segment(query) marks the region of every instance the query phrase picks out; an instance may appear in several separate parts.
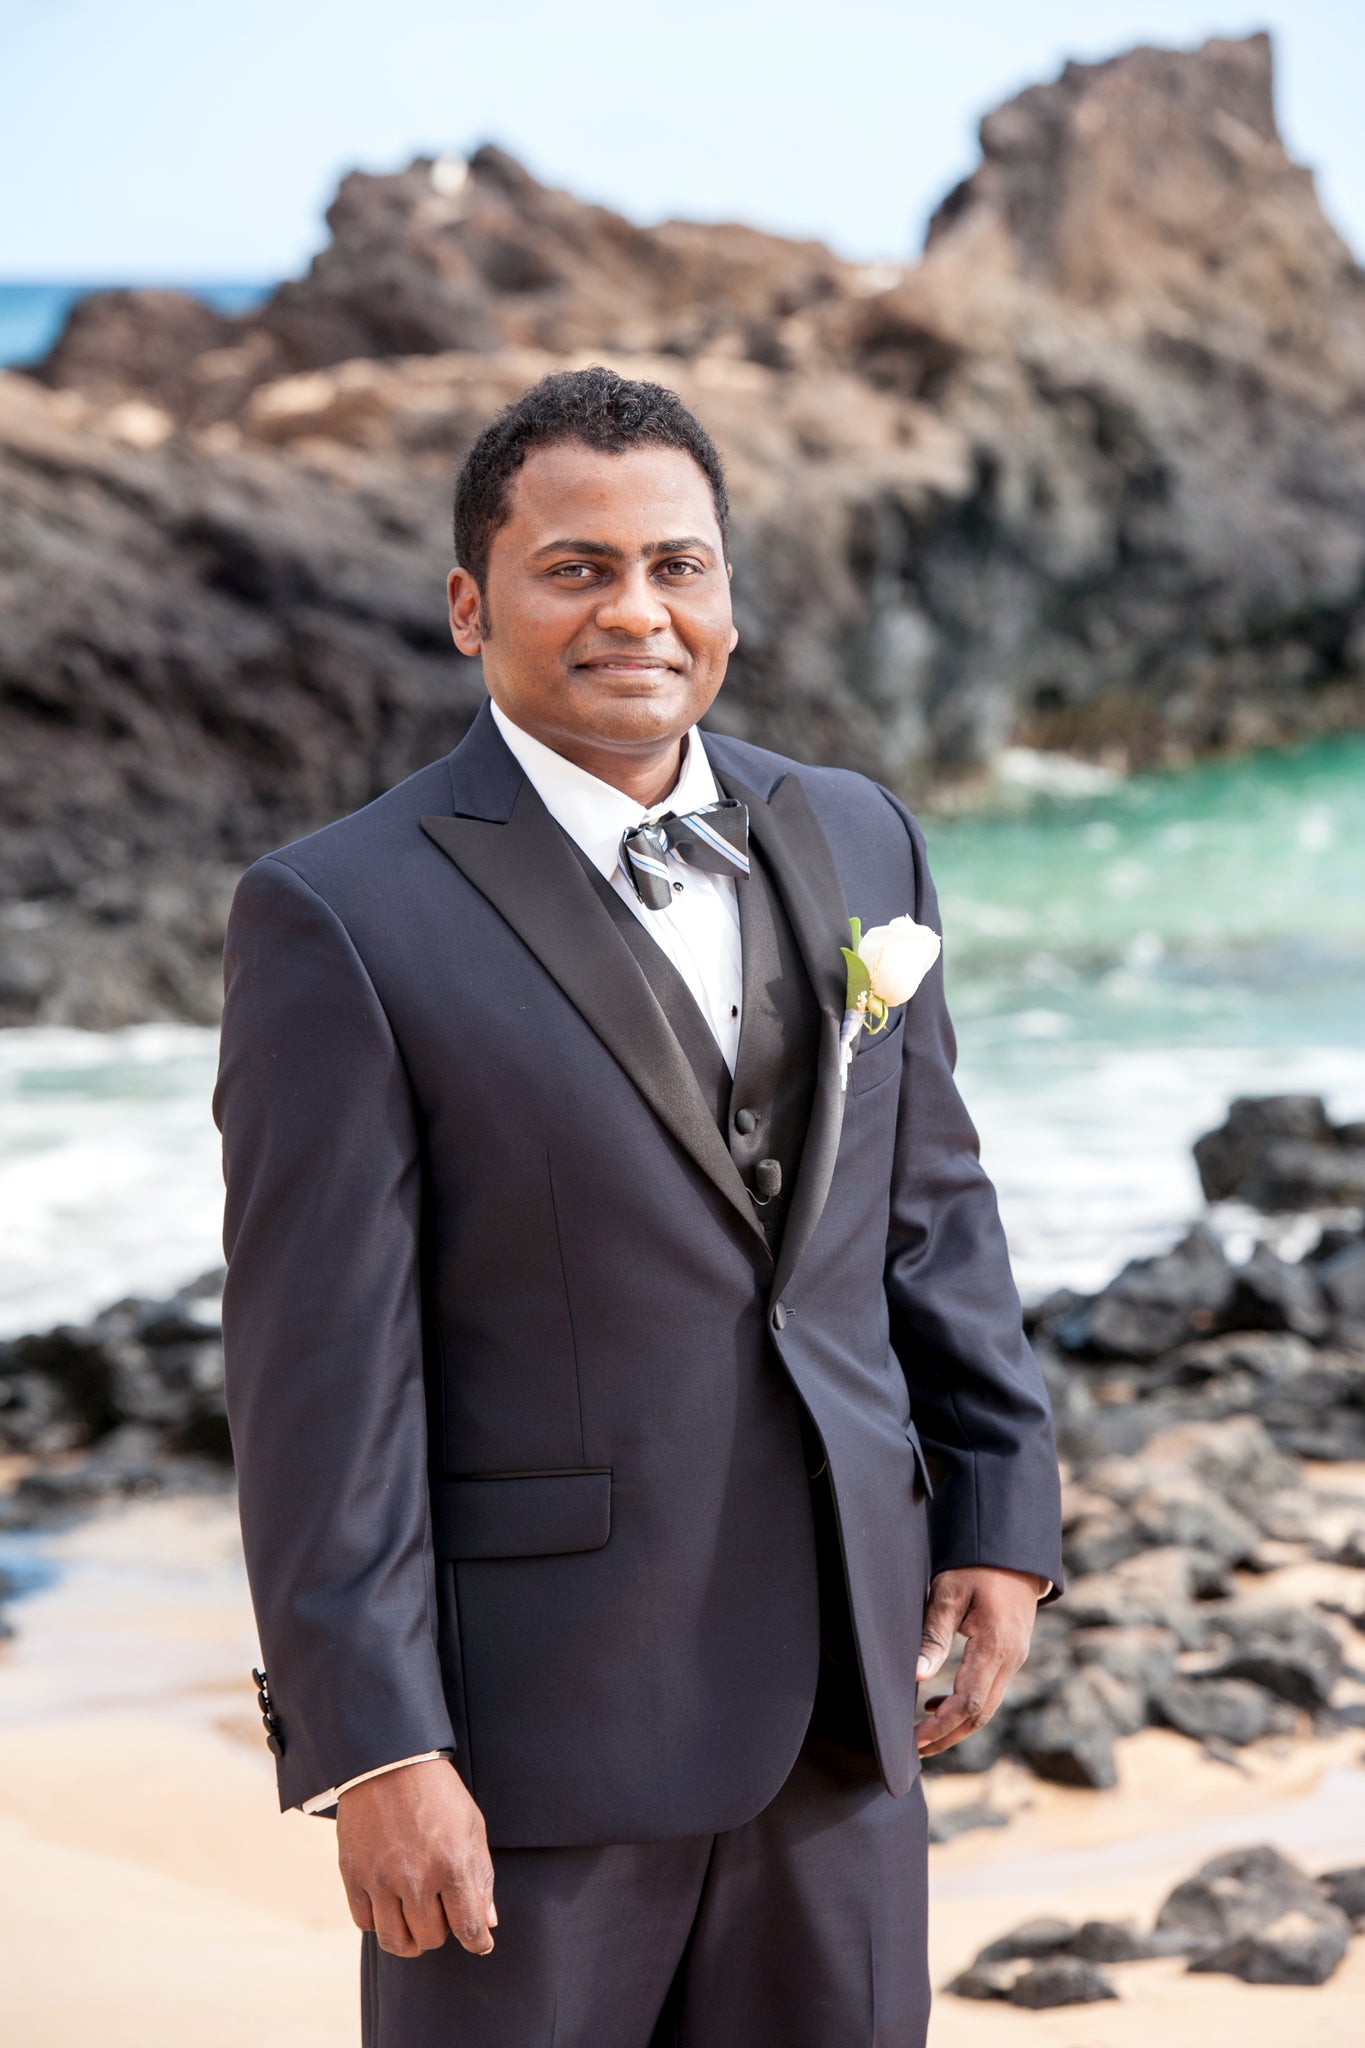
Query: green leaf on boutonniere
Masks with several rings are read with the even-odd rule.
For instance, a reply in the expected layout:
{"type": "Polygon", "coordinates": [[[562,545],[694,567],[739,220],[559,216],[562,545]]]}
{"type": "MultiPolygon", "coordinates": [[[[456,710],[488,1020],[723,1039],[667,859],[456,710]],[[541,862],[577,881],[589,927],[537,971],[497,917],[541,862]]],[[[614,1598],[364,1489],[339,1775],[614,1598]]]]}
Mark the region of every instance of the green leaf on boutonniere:
{"type": "Polygon", "coordinates": [[[870,995],[871,980],[868,968],[856,951],[844,946],[841,951],[846,964],[846,1002],[844,1007],[848,1010],[864,1008],[870,995]]]}
{"type": "Polygon", "coordinates": [[[861,919],[851,916],[849,921],[853,946],[840,948],[846,964],[846,1011],[859,1010],[863,1018],[863,1027],[872,1036],[885,1027],[890,1012],[884,1000],[872,992],[871,974],[868,967],[857,950],[862,938],[861,919]]]}

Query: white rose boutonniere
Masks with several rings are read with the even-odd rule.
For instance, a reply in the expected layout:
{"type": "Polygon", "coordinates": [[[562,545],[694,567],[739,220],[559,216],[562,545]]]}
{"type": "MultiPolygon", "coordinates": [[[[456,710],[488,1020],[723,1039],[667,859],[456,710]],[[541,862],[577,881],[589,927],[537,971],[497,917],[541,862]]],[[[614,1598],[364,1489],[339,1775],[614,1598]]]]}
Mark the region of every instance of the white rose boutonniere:
{"type": "Polygon", "coordinates": [[[856,1041],[862,1028],[876,1034],[887,1025],[890,1009],[909,1000],[939,956],[941,944],[938,934],[904,914],[863,933],[859,918],[849,919],[853,946],[840,948],[847,968],[846,1005],[840,1037],[840,1089],[845,1088],[856,1041]]]}

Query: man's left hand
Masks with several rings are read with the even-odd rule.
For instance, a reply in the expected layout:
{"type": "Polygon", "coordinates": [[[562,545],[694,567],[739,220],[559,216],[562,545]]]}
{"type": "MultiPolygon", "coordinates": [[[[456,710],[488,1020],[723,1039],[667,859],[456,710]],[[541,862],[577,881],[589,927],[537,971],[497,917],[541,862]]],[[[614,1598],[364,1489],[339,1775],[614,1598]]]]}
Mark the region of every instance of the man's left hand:
{"type": "Polygon", "coordinates": [[[971,1567],[944,1571],[934,1579],[926,1612],[917,1675],[921,1681],[933,1678],[945,1661],[958,1632],[967,1642],[952,1694],[930,1698],[915,1733],[921,1759],[942,1753],[989,1722],[1001,1702],[1009,1682],[1026,1659],[1038,1601],[1048,1582],[1034,1574],[993,1567],[971,1567]]]}

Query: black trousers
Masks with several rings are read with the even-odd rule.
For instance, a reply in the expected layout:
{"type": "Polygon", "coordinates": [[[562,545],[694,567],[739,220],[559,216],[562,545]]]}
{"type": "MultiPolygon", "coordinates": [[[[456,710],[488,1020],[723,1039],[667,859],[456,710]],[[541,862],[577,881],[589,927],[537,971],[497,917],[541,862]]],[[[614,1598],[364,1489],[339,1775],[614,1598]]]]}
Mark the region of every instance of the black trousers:
{"type": "Polygon", "coordinates": [[[822,1665],[812,1721],[796,1763],[777,1796],[753,1820],[727,1833],[652,1844],[494,1851],[497,1941],[490,1957],[471,1956],[454,1942],[410,1961],[386,1955],[371,1934],[362,1937],[363,2048],[770,2048],[924,2048],[930,2003],[927,1963],[927,1818],[920,1785],[893,1801],[877,1772],[824,1491],[815,1483],[822,1589],[822,1665]]]}

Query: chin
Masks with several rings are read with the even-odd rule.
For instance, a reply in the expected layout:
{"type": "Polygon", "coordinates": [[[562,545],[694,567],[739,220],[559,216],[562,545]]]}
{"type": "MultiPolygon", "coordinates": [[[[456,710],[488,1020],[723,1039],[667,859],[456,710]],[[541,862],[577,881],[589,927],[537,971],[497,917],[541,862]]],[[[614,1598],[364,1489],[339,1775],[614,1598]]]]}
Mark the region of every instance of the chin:
{"type": "Polygon", "coordinates": [[[643,693],[625,696],[603,691],[577,707],[581,715],[580,731],[584,737],[625,744],[658,741],[682,735],[694,721],[690,705],[664,693],[643,693]]]}

